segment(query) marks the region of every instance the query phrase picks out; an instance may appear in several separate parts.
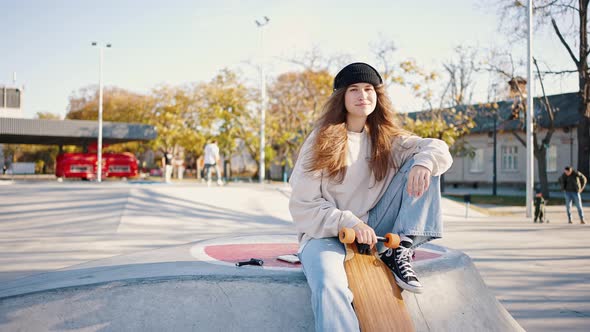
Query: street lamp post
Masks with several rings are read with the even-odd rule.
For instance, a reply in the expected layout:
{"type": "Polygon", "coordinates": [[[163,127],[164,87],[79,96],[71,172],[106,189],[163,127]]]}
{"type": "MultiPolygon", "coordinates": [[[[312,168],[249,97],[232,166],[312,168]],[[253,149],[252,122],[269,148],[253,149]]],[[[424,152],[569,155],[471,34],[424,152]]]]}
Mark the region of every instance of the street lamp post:
{"type": "Polygon", "coordinates": [[[492,195],[495,196],[497,195],[497,131],[499,111],[499,106],[497,103],[497,83],[492,84],[493,100],[492,106],[493,114],[493,158],[492,156],[493,162],[492,169],[493,173],[492,180],[492,195]]]}
{"type": "Polygon", "coordinates": [[[532,218],[533,187],[534,185],[534,162],[533,139],[533,113],[534,109],[533,100],[534,93],[533,88],[533,72],[532,68],[533,42],[533,0],[528,1],[527,19],[528,23],[527,64],[527,80],[528,84],[527,93],[526,122],[526,156],[527,166],[526,189],[526,218],[532,218]]]}
{"type": "Polygon", "coordinates": [[[492,192],[493,196],[497,196],[497,128],[498,114],[498,110],[499,109],[495,108],[494,115],[493,139],[493,190],[492,192]]]}
{"type": "Polygon", "coordinates": [[[261,86],[261,90],[260,131],[260,150],[259,173],[259,179],[260,183],[263,183],[265,176],[265,150],[264,152],[265,144],[265,118],[266,96],[265,71],[264,73],[264,44],[263,35],[264,27],[269,23],[270,19],[265,15],[261,21],[255,20],[257,27],[260,28],[260,38],[261,60],[260,66],[261,86]]]}
{"type": "MultiPolygon", "coordinates": [[[[92,46],[99,47],[99,99],[98,122],[98,131],[97,154],[97,182],[102,182],[102,159],[103,119],[103,74],[102,70],[103,62],[103,51],[104,47],[97,44],[97,42],[92,42],[92,46]]],[[[107,48],[111,48],[111,44],[109,42],[104,46],[107,48]]]]}

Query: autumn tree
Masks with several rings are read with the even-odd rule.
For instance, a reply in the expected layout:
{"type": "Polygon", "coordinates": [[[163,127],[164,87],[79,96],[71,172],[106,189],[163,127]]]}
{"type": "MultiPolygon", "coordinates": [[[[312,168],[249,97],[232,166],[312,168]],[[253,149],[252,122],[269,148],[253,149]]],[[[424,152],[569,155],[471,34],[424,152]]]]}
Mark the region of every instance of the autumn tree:
{"type": "MultiPolygon", "coordinates": [[[[105,87],[103,90],[103,121],[122,122],[145,123],[146,119],[146,102],[148,99],[146,95],[136,93],[116,87],[105,87]]],[[[77,120],[98,120],[98,88],[95,86],[88,86],[75,91],[69,98],[68,111],[66,115],[66,119],[77,120]]]]}
{"type": "Polygon", "coordinates": [[[148,105],[147,122],[155,126],[158,134],[157,138],[149,142],[149,146],[154,150],[163,153],[170,153],[177,156],[181,156],[186,151],[193,151],[200,150],[204,144],[204,136],[195,130],[195,111],[200,109],[194,104],[197,103],[187,88],[162,85],[153,89],[149,100],[146,104],[148,105]]]}
{"type": "Polygon", "coordinates": [[[372,47],[382,69],[385,84],[402,86],[410,89],[414,96],[424,102],[425,109],[417,114],[415,118],[401,115],[401,119],[404,123],[405,127],[420,136],[436,138],[444,140],[456,154],[464,148],[458,138],[467,134],[474,126],[472,110],[464,105],[471,103],[471,93],[474,83],[473,78],[475,53],[469,49],[459,47],[455,51],[455,57],[443,63],[445,71],[445,78],[434,71],[424,70],[414,59],[395,60],[395,46],[392,42],[382,41],[372,47]],[[442,83],[444,87],[439,95],[437,92],[442,83]]]}
{"type": "Polygon", "coordinates": [[[272,153],[283,166],[291,168],[294,162],[293,158],[305,139],[310,133],[316,120],[320,115],[323,106],[330,96],[332,92],[333,76],[326,70],[319,70],[303,69],[305,70],[287,72],[278,76],[269,89],[269,103],[266,128],[269,144],[273,149],[272,153]]]}
{"type": "MultiPolygon", "coordinates": [[[[257,123],[256,114],[249,105],[253,93],[245,86],[236,72],[224,68],[209,82],[196,86],[194,93],[198,100],[196,108],[197,114],[193,114],[192,120],[196,131],[204,138],[216,137],[221,152],[226,158],[227,162],[236,151],[240,142],[244,142],[245,148],[255,160],[259,143],[259,139],[256,134],[257,123]]],[[[199,140],[200,153],[205,142],[199,140]]]]}
{"type": "MultiPolygon", "coordinates": [[[[136,93],[116,87],[107,87],[103,89],[103,120],[113,122],[141,123],[146,124],[153,124],[150,120],[150,113],[152,105],[151,98],[147,95],[136,93]]],[[[68,111],[66,115],[66,119],[75,120],[98,120],[98,86],[86,86],[72,93],[69,98],[68,111]]],[[[119,152],[132,151],[139,154],[149,149],[149,144],[142,142],[128,142],[104,147],[104,151],[119,152]]]]}

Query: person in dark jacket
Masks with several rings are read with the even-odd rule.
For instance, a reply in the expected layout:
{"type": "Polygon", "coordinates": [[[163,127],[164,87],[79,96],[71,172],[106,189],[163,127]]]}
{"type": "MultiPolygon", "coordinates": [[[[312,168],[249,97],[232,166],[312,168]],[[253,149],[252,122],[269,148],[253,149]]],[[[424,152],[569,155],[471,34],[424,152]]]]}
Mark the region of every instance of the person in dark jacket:
{"type": "Polygon", "coordinates": [[[573,169],[570,165],[564,168],[564,173],[560,176],[559,181],[561,188],[565,193],[566,212],[568,219],[568,223],[572,224],[571,213],[571,208],[572,202],[575,204],[582,224],[585,224],[584,215],[582,207],[582,202],[580,193],[584,190],[588,179],[580,172],[573,169]]]}

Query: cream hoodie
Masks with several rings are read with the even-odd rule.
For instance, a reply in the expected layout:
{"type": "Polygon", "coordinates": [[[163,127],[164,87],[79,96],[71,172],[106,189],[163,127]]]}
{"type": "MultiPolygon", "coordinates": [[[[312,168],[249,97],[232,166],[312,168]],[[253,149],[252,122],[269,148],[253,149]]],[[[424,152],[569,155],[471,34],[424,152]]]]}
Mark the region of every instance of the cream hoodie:
{"type": "MultiPolygon", "coordinates": [[[[369,210],[377,204],[397,170],[392,168],[388,171],[384,180],[376,183],[372,173],[369,168],[371,142],[366,130],[360,133],[348,131],[347,162],[347,171],[342,183],[336,183],[330,180],[319,171],[312,173],[306,171],[305,167],[312,156],[312,146],[315,141],[316,132],[312,133],[304,143],[290,179],[292,191],[289,203],[289,208],[297,231],[301,250],[311,238],[338,237],[338,231],[343,227],[352,227],[361,222],[367,222],[369,210]]],[[[393,146],[393,153],[394,165],[402,166],[409,159],[414,158],[415,164],[428,168],[434,176],[440,175],[450,168],[452,160],[448,147],[443,141],[437,139],[423,138],[415,136],[396,137],[393,146]]]]}

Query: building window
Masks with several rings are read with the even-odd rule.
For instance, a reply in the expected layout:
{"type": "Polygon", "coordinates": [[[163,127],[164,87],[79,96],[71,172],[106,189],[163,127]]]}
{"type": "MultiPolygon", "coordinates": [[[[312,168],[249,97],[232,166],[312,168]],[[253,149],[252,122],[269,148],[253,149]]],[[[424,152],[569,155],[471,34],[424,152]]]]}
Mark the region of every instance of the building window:
{"type": "Polygon", "coordinates": [[[546,164],[547,172],[556,172],[557,170],[557,147],[554,145],[550,145],[546,151],[546,164]]]}
{"type": "Polygon", "coordinates": [[[479,148],[474,151],[475,152],[474,156],[471,160],[470,168],[470,172],[475,173],[479,173],[484,171],[484,149],[479,148]]]}
{"type": "Polygon", "coordinates": [[[502,166],[502,170],[509,171],[517,171],[518,169],[518,165],[517,146],[502,146],[501,149],[502,166]]]}
{"type": "Polygon", "coordinates": [[[6,108],[20,108],[20,90],[18,89],[7,89],[5,90],[6,96],[6,108]]]}

